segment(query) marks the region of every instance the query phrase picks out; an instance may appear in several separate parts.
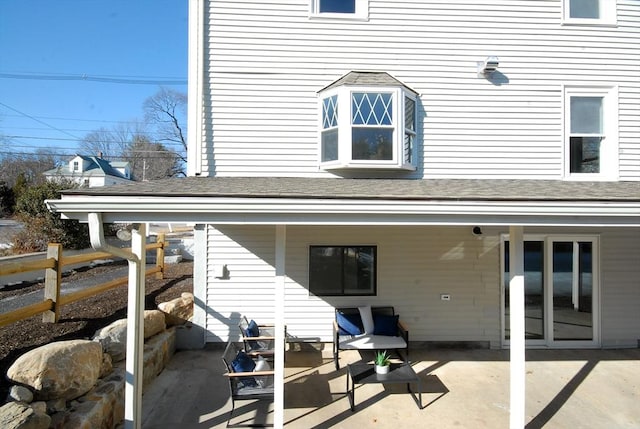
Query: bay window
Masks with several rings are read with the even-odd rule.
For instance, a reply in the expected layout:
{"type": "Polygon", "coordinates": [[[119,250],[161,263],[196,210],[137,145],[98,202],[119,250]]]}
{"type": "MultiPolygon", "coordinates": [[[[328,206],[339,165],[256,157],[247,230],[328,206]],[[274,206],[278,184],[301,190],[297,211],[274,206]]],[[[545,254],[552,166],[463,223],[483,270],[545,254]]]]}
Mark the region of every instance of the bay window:
{"type": "Polygon", "coordinates": [[[416,127],[416,93],[384,73],[369,73],[353,72],[320,92],[321,123],[320,138],[320,164],[323,169],[393,169],[414,170],[416,127]],[[375,80],[380,85],[371,85],[375,80]]]}

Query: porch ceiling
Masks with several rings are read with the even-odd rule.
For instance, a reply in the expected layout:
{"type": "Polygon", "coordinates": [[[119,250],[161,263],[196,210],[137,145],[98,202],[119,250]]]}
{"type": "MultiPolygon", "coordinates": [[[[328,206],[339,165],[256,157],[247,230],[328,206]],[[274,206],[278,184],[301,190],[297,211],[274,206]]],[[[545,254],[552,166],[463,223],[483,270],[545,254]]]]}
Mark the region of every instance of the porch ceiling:
{"type": "Polygon", "coordinates": [[[446,179],[409,180],[401,179],[335,179],[240,177],[190,177],[146,182],[136,182],[99,188],[82,188],[64,192],[61,200],[46,201],[50,208],[66,217],[85,221],[89,212],[102,212],[106,222],[179,222],[245,224],[352,224],[365,225],[396,224],[483,225],[640,226],[640,182],[579,182],[532,180],[480,180],[446,179]]]}

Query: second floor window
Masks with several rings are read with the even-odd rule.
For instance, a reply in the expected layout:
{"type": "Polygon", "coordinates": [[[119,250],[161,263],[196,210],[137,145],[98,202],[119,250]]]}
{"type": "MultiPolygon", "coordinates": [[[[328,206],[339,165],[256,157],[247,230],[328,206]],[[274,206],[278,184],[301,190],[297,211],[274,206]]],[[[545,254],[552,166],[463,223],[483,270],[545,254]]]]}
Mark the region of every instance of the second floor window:
{"type": "Polygon", "coordinates": [[[617,121],[615,104],[617,100],[614,88],[587,88],[567,87],[565,90],[566,122],[566,174],[573,178],[604,179],[617,180],[618,166],[617,121]]]}
{"type": "Polygon", "coordinates": [[[565,23],[584,24],[615,24],[616,18],[616,4],[615,0],[563,0],[563,6],[564,10],[563,14],[565,23]]]}
{"type": "Polygon", "coordinates": [[[310,16],[316,18],[354,19],[361,20],[366,20],[368,17],[368,0],[310,0],[310,16]]]}
{"type": "Polygon", "coordinates": [[[358,76],[347,75],[344,84],[332,85],[321,92],[321,115],[320,162],[323,169],[355,169],[359,168],[380,169],[400,169],[415,170],[414,159],[416,128],[416,94],[389,76],[386,81],[377,76],[382,82],[379,86],[353,86],[349,84],[352,80],[359,81],[360,77],[367,83],[377,78],[353,72],[358,76]]]}

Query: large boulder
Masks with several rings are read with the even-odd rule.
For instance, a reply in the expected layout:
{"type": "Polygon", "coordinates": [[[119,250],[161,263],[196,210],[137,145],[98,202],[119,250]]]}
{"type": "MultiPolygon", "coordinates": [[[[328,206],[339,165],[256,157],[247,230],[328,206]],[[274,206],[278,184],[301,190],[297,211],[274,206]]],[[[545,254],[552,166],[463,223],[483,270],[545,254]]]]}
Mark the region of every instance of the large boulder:
{"type": "Polygon", "coordinates": [[[185,292],[179,297],[167,302],[160,303],[158,306],[159,310],[165,313],[166,322],[168,326],[182,325],[192,318],[194,305],[194,297],[192,293],[185,292]]]}
{"type": "Polygon", "coordinates": [[[100,344],[92,341],[84,340],[72,340],[51,343],[32,350],[19,357],[7,372],[7,378],[15,383],[29,386],[33,392],[36,400],[64,399],[69,400],[79,397],[91,389],[95,384],[99,377],[103,362],[103,352],[100,344]]]}
{"type": "MultiPolygon", "coordinates": [[[[95,332],[92,340],[98,342],[102,345],[104,351],[110,355],[113,363],[126,359],[127,319],[120,319],[101,329],[95,332]]],[[[163,331],[166,329],[165,318],[164,313],[158,310],[146,310],[144,313],[144,338],[146,339],[163,331]]]]}
{"type": "Polygon", "coordinates": [[[164,313],[158,310],[144,310],[144,339],[149,338],[159,333],[164,331],[166,328],[165,317],[164,313]]]}
{"type": "Polygon", "coordinates": [[[46,414],[36,410],[25,403],[17,402],[10,402],[0,407],[0,428],[7,429],[48,429],[52,419],[46,414]]]}

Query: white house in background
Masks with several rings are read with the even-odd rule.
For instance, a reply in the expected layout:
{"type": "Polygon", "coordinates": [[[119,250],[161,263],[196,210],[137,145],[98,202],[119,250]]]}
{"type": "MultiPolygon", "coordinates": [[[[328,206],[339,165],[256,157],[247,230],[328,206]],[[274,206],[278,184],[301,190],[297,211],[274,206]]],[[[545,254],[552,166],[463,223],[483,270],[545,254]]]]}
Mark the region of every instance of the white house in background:
{"type": "MultiPolygon", "coordinates": [[[[189,53],[189,147],[188,178],[69,192],[49,206],[68,217],[85,220],[93,216],[109,222],[194,222],[196,242],[194,284],[197,304],[193,322],[202,328],[198,343],[236,340],[240,315],[259,320],[274,320],[293,337],[330,341],[335,306],[393,305],[410,329],[411,346],[458,342],[493,348],[511,348],[511,427],[524,426],[524,348],[583,348],[638,347],[640,333],[640,2],[633,0],[489,0],[485,1],[293,0],[190,0],[189,53]]],[[[282,423],[282,391],[276,390],[275,423],[282,423]]],[[[282,381],[282,360],[276,355],[276,379],[282,381]]]]}
{"type": "Polygon", "coordinates": [[[132,181],[131,171],[129,162],[119,161],[109,161],[102,158],[102,156],[91,156],[75,155],[67,164],[43,173],[49,181],[63,179],[65,179],[73,181],[84,187],[99,187],[125,183],[132,181]]]}

